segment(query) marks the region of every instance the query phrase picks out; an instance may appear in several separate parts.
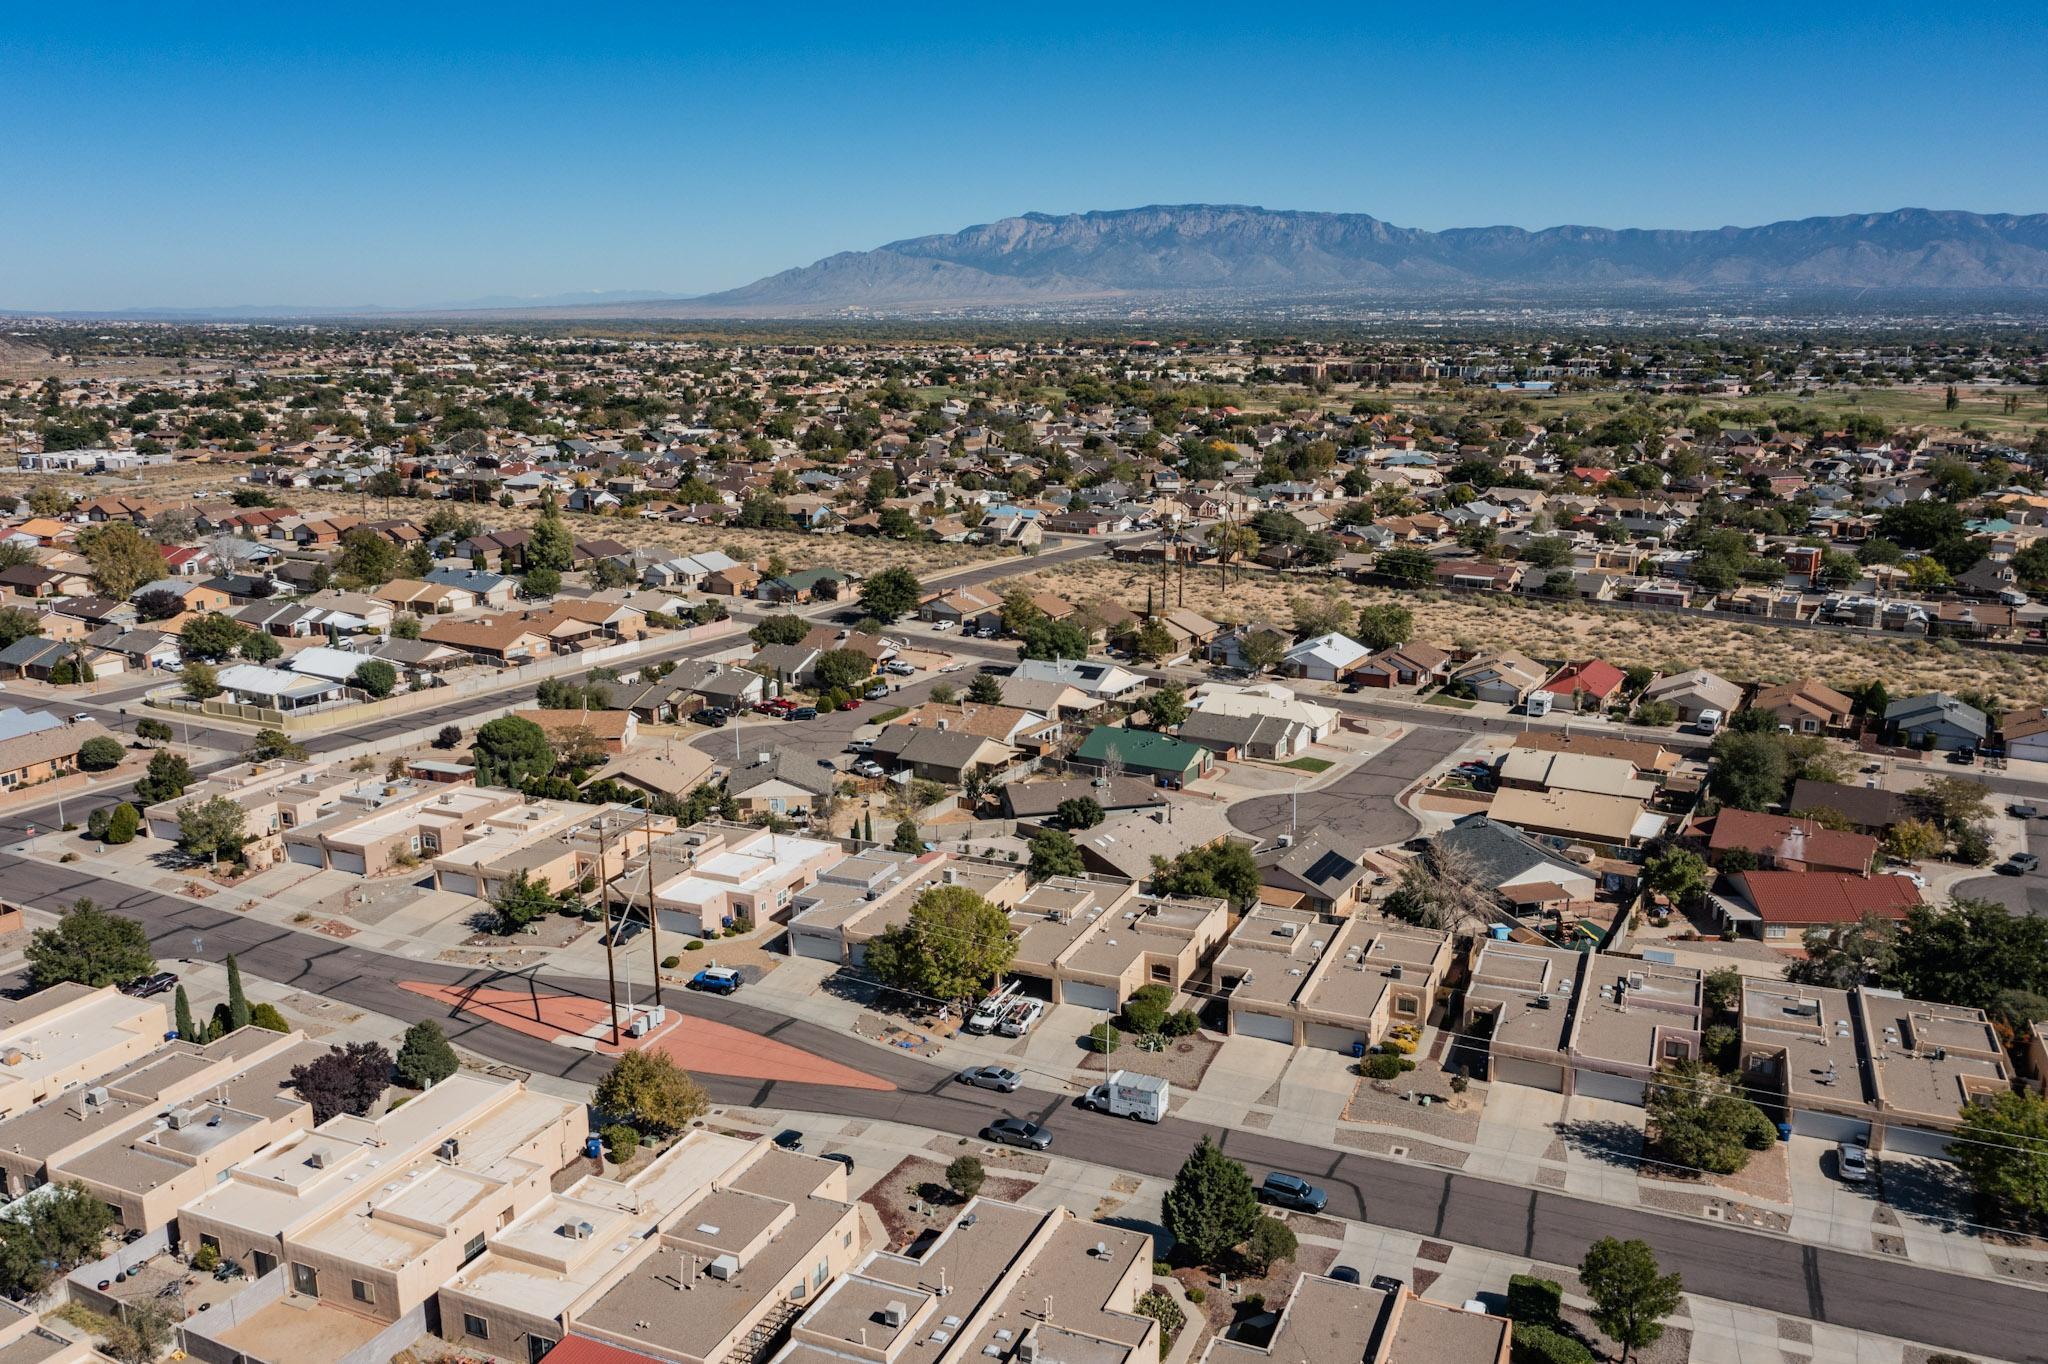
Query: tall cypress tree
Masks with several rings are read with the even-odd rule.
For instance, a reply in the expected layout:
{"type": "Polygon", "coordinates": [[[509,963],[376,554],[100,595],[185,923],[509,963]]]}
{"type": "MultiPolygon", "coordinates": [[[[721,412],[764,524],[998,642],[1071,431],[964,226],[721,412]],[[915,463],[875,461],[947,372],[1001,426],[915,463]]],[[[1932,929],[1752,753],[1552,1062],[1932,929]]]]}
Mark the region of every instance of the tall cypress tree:
{"type": "Polygon", "coordinates": [[[238,962],[234,954],[230,954],[227,959],[228,1002],[229,1024],[230,1030],[236,1030],[248,1026],[251,1020],[251,1009],[243,989],[238,962]]]}
{"type": "Polygon", "coordinates": [[[174,1026],[181,1039],[195,1041],[199,1040],[188,997],[184,987],[180,984],[176,989],[174,1001],[174,1026]]]}

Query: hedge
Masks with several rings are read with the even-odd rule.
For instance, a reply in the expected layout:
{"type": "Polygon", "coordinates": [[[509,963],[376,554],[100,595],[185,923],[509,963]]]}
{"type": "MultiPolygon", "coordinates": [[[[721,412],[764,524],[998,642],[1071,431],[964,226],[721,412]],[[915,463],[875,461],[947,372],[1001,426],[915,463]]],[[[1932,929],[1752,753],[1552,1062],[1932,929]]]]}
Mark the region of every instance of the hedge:
{"type": "Polygon", "coordinates": [[[1512,1364],[1592,1364],[1594,1357],[1590,1349],[1580,1341],[1544,1325],[1529,1323],[1518,1323],[1514,1326],[1511,1356],[1512,1364]]]}
{"type": "Polygon", "coordinates": [[[1531,1275],[1518,1274],[1510,1276],[1507,1298],[1507,1315],[1517,1323],[1548,1325],[1558,1321],[1562,1304],[1562,1290],[1558,1282],[1531,1275]]]}

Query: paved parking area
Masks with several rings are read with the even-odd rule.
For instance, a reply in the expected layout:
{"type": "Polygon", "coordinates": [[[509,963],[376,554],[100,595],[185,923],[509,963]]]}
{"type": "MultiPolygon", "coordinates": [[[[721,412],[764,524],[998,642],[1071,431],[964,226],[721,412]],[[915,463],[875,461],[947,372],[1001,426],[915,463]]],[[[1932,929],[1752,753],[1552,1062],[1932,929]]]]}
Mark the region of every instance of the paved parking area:
{"type": "Polygon", "coordinates": [[[1412,782],[1445,760],[1475,736],[1461,731],[1417,726],[1378,754],[1336,779],[1299,793],[1261,796],[1234,804],[1229,811],[1230,822],[1243,832],[1264,838],[1291,831],[1303,835],[1319,833],[1357,850],[1397,844],[1415,835],[1421,825],[1395,800],[1412,782]]]}

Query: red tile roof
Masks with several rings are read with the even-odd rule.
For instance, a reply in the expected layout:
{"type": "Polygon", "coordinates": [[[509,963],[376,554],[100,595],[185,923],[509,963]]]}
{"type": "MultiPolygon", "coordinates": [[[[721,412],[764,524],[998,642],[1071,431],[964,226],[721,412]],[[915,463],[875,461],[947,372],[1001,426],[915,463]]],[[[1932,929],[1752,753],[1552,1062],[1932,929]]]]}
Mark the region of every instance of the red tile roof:
{"type": "Polygon", "coordinates": [[[1906,876],[1857,876],[1825,871],[1750,871],[1736,876],[1751,904],[1765,923],[1792,926],[1854,922],[1868,913],[1891,919],[1903,919],[1908,909],[1922,902],[1918,889],[1906,876]]]}
{"type": "Polygon", "coordinates": [[[1613,664],[1597,658],[1577,663],[1569,663],[1539,689],[1550,693],[1572,695],[1583,691],[1599,699],[1606,699],[1625,683],[1625,674],[1613,664]]]}
{"type": "Polygon", "coordinates": [[[1867,870],[1878,850],[1878,841],[1871,836],[1826,828],[1813,819],[1724,808],[1714,819],[1708,847],[1715,852],[1740,848],[1784,862],[1800,862],[1814,869],[1845,871],[1860,874],[1867,870]]]}
{"type": "Polygon", "coordinates": [[[578,1335],[571,1334],[562,1339],[548,1354],[547,1358],[561,1364],[665,1364],[654,1357],[578,1335]]]}

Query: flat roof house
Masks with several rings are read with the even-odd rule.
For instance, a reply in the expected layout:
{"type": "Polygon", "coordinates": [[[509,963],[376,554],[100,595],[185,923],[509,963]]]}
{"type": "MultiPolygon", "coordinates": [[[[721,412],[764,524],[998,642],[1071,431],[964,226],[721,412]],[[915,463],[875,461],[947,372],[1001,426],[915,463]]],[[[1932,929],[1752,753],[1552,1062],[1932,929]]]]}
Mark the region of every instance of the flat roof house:
{"type": "Polygon", "coordinates": [[[1361,916],[1335,923],[1309,912],[1256,904],[1237,925],[1211,969],[1211,979],[1227,1004],[1230,1032],[1302,1046],[1348,1051],[1378,1044],[1396,1024],[1423,1024],[1453,958],[1449,934],[1361,916]]]}
{"type": "Polygon", "coordinates": [[[1508,1364],[1514,1324],[1504,1316],[1467,1310],[1425,1299],[1404,1286],[1382,1290],[1306,1273],[1299,1276],[1265,1346],[1212,1335],[1199,1364],[1508,1364]]]}
{"type": "Polygon", "coordinates": [[[159,1047],[170,1020],[164,1000],[133,998],[109,986],[96,988],[76,983],[63,983],[0,1004],[0,1095],[0,1120],[15,1115],[93,1077],[100,1076],[159,1047]]]}
{"type": "Polygon", "coordinates": [[[1028,885],[1026,868],[955,856],[942,851],[908,854],[873,846],[832,861],[818,873],[814,882],[795,893],[787,949],[792,954],[860,966],[868,943],[879,934],[908,921],[911,905],[927,890],[944,885],[965,885],[999,907],[1011,905],[1023,896],[1028,885]]]}
{"type": "Polygon", "coordinates": [[[649,877],[647,859],[652,859],[652,899],[662,931],[712,937],[727,923],[749,926],[788,921],[798,895],[845,854],[838,842],[734,825],[703,822],[656,840],[649,849],[626,860],[607,890],[614,903],[646,908],[649,877]]]}
{"type": "Polygon", "coordinates": [[[1133,883],[1095,878],[1056,877],[1037,884],[1008,908],[1018,947],[1007,974],[1038,981],[1052,1001],[1103,1011],[1117,1010],[1138,988],[1157,983],[1178,993],[1223,935],[1229,915],[1225,900],[1141,896],[1133,883]]]}
{"type": "Polygon", "coordinates": [[[1642,1105],[1647,1083],[1667,1064],[1700,1059],[1704,979],[1698,969],[1492,938],[1481,940],[1474,954],[1459,1030],[1469,1036],[1484,1035],[1489,1078],[1565,1094],[1584,1094],[1630,1104],[1642,1105]]]}

